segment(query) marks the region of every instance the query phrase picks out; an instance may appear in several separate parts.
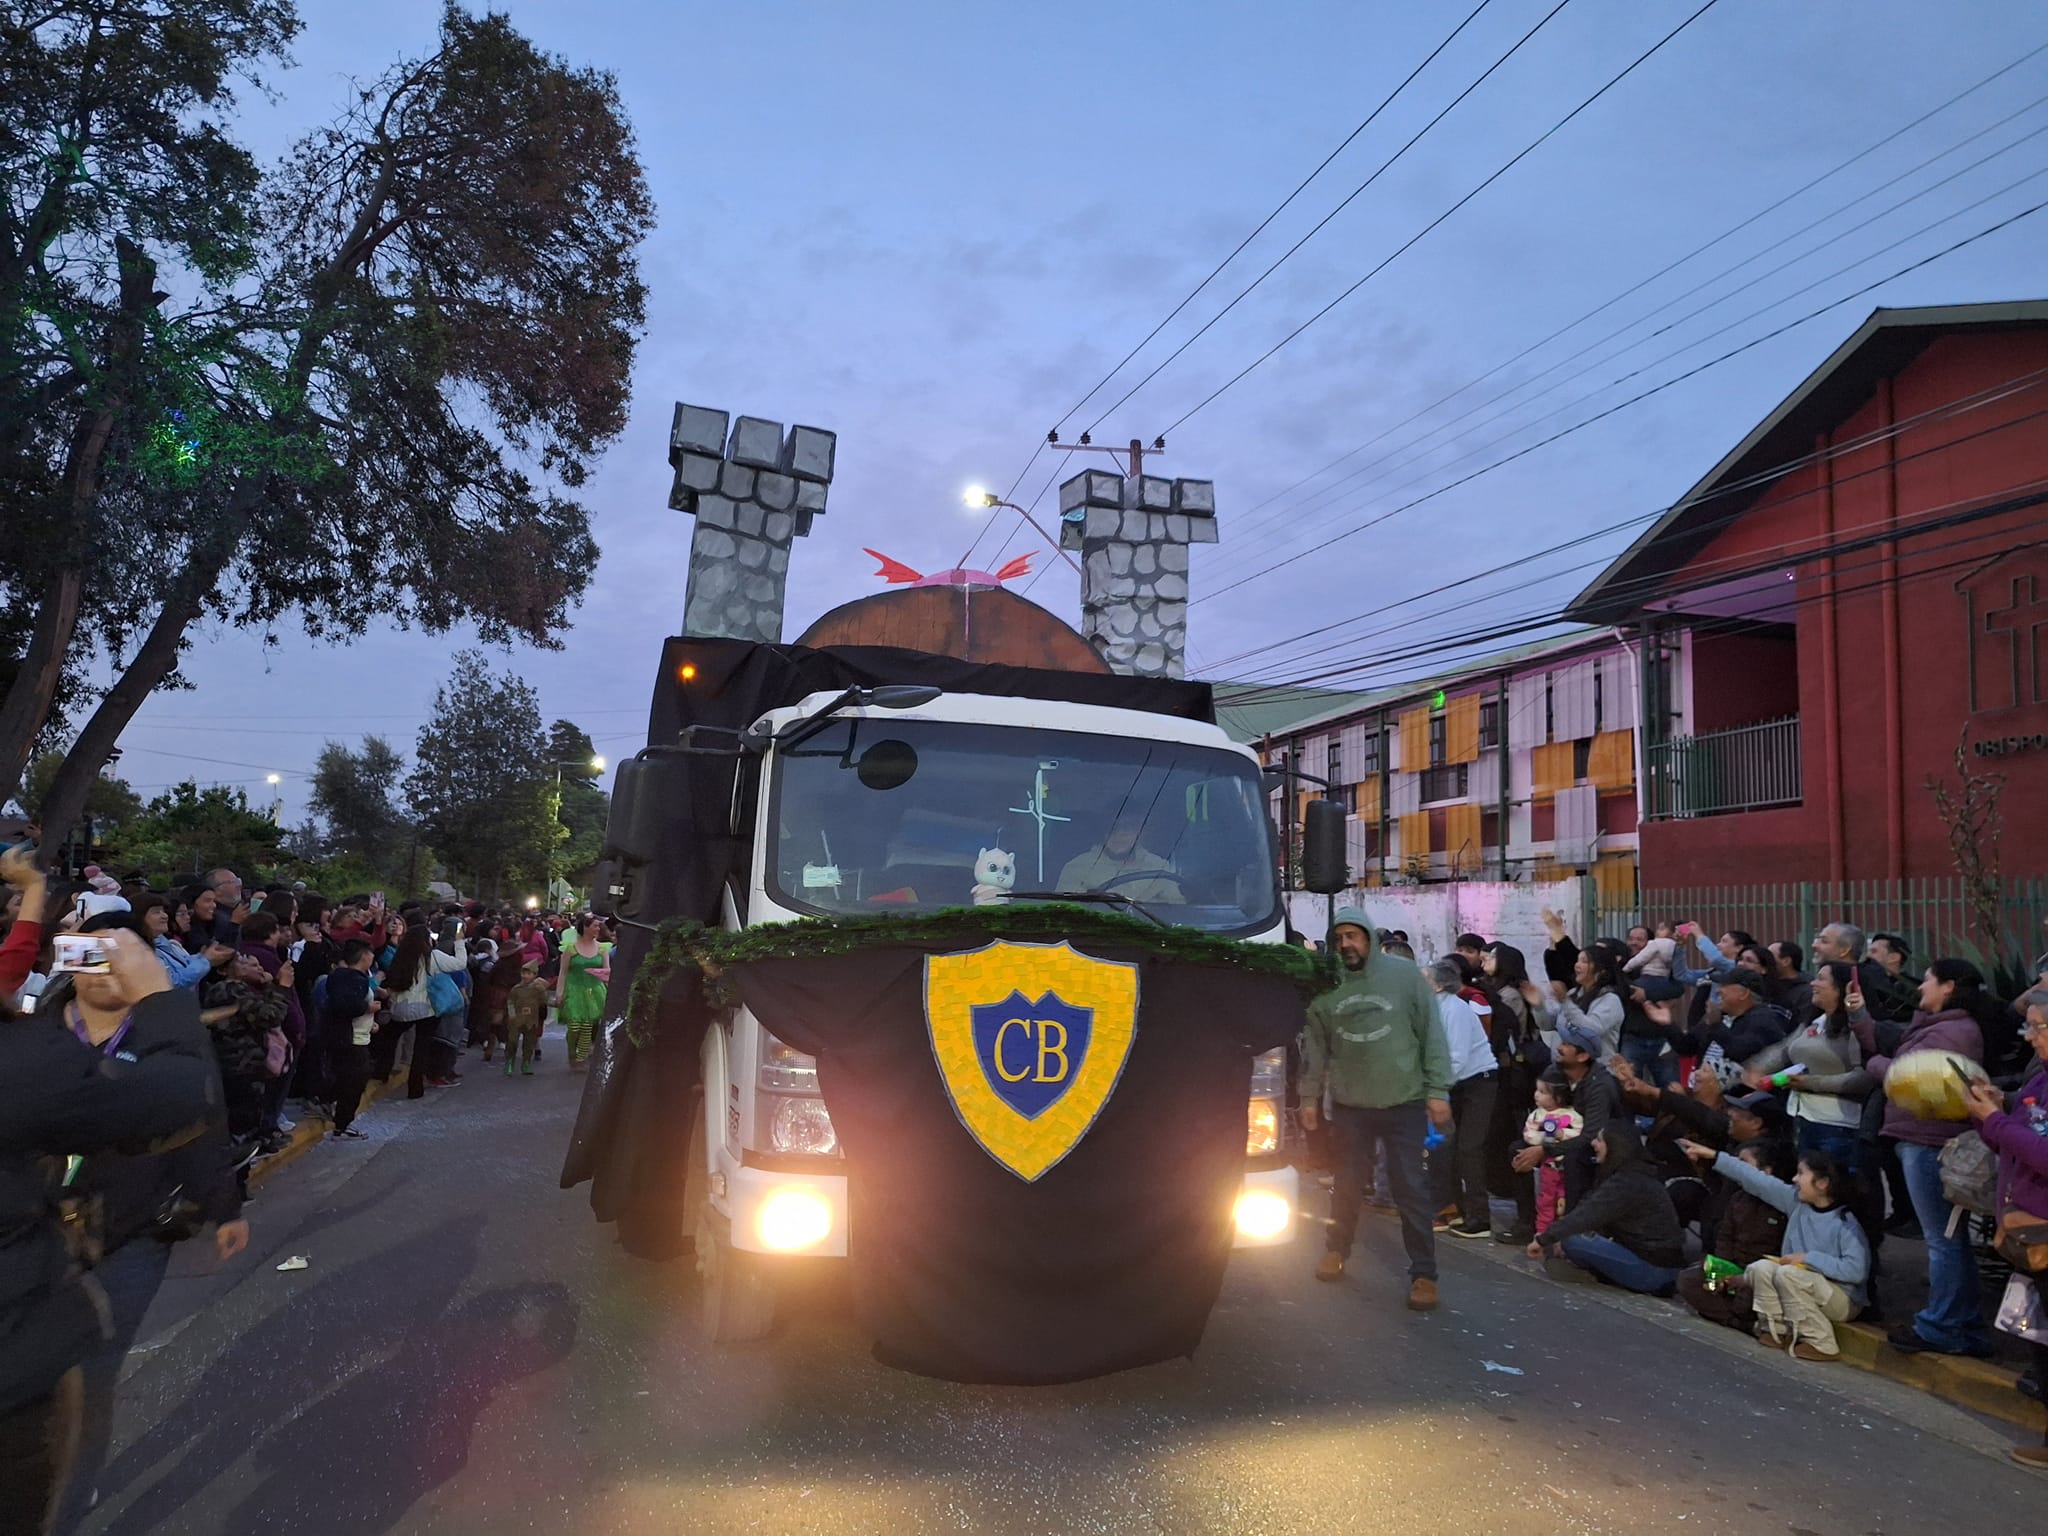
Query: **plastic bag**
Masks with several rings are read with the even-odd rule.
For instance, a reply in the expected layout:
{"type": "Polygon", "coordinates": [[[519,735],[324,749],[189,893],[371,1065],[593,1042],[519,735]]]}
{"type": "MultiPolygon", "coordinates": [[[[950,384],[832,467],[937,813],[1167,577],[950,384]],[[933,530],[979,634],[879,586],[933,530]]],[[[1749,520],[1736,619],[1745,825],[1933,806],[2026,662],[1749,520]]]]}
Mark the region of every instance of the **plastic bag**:
{"type": "Polygon", "coordinates": [[[2048,1345],[2048,1302],[2044,1302],[2041,1289],[2026,1277],[2015,1274],[2009,1280],[1995,1319],[1995,1328],[2040,1345],[2048,1345]]]}

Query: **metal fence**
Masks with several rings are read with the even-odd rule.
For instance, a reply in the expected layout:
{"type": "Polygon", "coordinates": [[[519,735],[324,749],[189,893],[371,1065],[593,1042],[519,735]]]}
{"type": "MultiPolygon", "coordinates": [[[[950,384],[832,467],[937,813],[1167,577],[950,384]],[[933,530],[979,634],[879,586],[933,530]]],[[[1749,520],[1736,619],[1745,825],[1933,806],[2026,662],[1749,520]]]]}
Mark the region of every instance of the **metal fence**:
{"type": "Polygon", "coordinates": [[[1646,758],[1646,806],[1649,819],[1675,819],[1800,804],[1802,796],[1799,720],[1794,717],[1671,739],[1648,746],[1646,758]]]}
{"type": "Polygon", "coordinates": [[[1712,937],[1733,928],[1745,931],[1764,943],[1787,939],[1807,946],[1818,929],[1833,921],[1853,922],[1867,933],[1889,932],[1909,940],[1915,960],[1959,954],[1996,964],[2018,959],[2028,962],[2048,950],[2048,878],[2028,877],[2003,881],[1999,902],[1999,941],[1989,952],[1974,930],[1972,906],[1961,878],[1817,882],[1692,888],[1644,889],[1631,907],[1597,906],[1588,914],[1591,933],[1620,935],[1638,921],[1697,921],[1712,937]]]}

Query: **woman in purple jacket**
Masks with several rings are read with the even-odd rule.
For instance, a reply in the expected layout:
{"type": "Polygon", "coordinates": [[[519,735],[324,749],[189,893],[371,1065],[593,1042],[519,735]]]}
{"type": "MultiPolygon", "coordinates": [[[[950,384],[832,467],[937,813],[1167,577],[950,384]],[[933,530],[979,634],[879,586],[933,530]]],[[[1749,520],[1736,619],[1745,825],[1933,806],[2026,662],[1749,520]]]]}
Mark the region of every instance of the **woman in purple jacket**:
{"type": "MultiPolygon", "coordinates": [[[[1987,1081],[1973,1084],[1969,1109],[1985,1142],[1997,1152],[1999,1163],[1997,1210],[2017,1210],[2048,1222],[2048,991],[2037,990],[2026,999],[2024,1037],[2034,1052],[2033,1070],[2008,1107],[2005,1095],[1987,1081]]],[[[2048,1434],[2040,1446],[2013,1448],[2012,1458],[2036,1470],[2048,1470],[2048,1434]]],[[[2033,1363],[2032,1376],[2037,1393],[2048,1384],[2048,1344],[2032,1341],[2033,1363]]],[[[2042,1276],[2030,1279],[2038,1292],[2042,1286],[2042,1276]]]]}
{"type": "MultiPolygon", "coordinates": [[[[1967,1128],[1962,1121],[1921,1120],[1894,1102],[1886,1107],[1881,1135],[1896,1142],[1909,1194],[1928,1249],[1929,1298],[1920,1314],[1890,1329],[1887,1342],[1904,1353],[1932,1352],[1986,1356],[1992,1351],[1980,1299],[1978,1269],[1966,1226],[1960,1219],[1950,1234],[1952,1206],[1943,1194],[1939,1161],[1941,1148],[1967,1128]]],[[[1949,1051],[1981,1064],[1984,1058],[1984,1023],[1997,1008],[1984,990],[1980,972],[1966,960],[1942,957],[1928,967],[1920,985],[1919,1008],[1893,1056],[1878,1054],[1874,1028],[1866,1011],[1853,1019],[1865,1054],[1865,1068],[1879,1085],[1884,1083],[1894,1062],[1921,1050],[1949,1051]]],[[[1852,1009],[1862,1009],[1860,991],[1850,1001],[1852,1009]]]]}

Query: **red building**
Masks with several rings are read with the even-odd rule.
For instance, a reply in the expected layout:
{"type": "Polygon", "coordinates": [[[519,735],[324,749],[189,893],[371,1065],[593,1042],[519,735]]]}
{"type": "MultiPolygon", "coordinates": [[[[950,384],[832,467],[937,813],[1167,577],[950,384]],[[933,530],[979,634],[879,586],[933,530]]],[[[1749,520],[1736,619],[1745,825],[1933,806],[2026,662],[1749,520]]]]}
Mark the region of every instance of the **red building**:
{"type": "Polygon", "coordinates": [[[1643,640],[1644,823],[1639,832],[1643,883],[1652,887],[1915,878],[1953,874],[1950,843],[1927,784],[1930,776],[1953,781],[1959,740],[1974,767],[2004,773],[2002,862],[2008,876],[2048,870],[2048,301],[1878,311],[1574,602],[1572,618],[1635,631],[1643,640]]]}

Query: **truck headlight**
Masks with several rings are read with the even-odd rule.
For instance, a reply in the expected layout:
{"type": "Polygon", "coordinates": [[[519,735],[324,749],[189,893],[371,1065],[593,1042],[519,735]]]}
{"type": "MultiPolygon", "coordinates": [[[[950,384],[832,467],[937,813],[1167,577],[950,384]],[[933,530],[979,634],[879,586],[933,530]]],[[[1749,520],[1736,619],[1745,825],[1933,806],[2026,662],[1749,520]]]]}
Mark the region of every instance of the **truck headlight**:
{"type": "Polygon", "coordinates": [[[1268,1241],[1277,1237],[1286,1230],[1292,1218],[1292,1208],[1284,1196],[1270,1189],[1249,1189],[1240,1193],[1236,1200],[1234,1213],[1237,1230],[1243,1237],[1256,1241],[1268,1241]]]}
{"type": "Polygon", "coordinates": [[[815,1189],[788,1185],[769,1194],[758,1209],[755,1225],[756,1233],[763,1247],[778,1252],[793,1252],[812,1247],[822,1241],[831,1231],[833,1216],[831,1203],[815,1189]]]}
{"type": "Polygon", "coordinates": [[[781,1098],[776,1101],[771,1121],[770,1134],[772,1147],[776,1152],[818,1155],[831,1155],[837,1151],[836,1132],[823,1101],[811,1098],[781,1098]]]}
{"type": "Polygon", "coordinates": [[[1280,1141],[1280,1103],[1276,1098],[1255,1097],[1249,1100],[1248,1116],[1247,1157],[1272,1154],[1278,1150],[1280,1141]]]}

